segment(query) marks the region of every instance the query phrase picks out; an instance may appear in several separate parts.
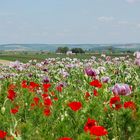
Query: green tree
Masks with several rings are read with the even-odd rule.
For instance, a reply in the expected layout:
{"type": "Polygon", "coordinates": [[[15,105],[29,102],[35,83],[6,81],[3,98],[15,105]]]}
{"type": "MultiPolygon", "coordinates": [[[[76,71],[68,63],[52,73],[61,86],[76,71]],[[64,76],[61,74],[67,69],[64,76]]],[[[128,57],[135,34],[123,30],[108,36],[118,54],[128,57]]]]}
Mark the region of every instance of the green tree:
{"type": "Polygon", "coordinates": [[[72,53],[85,53],[85,51],[81,48],[73,48],[71,49],[72,53]]]}
{"type": "Polygon", "coordinates": [[[58,47],[56,51],[56,53],[65,53],[70,50],[69,49],[68,47],[58,47]]]}

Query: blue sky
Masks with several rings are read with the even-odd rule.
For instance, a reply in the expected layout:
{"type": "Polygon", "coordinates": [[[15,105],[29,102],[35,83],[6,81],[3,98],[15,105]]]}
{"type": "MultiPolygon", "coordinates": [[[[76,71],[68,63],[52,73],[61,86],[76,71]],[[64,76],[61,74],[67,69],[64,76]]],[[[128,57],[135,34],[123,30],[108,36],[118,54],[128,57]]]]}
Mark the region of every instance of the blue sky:
{"type": "Polygon", "coordinates": [[[140,43],[140,0],[0,0],[0,44],[11,43],[83,43],[140,43]]]}

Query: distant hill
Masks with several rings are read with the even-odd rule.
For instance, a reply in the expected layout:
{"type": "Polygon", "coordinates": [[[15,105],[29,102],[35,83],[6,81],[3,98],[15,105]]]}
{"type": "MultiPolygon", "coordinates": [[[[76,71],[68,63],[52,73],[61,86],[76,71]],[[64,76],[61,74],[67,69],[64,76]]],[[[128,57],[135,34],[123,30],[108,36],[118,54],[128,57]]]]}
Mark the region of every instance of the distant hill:
{"type": "Polygon", "coordinates": [[[2,44],[4,45],[0,45],[0,50],[11,51],[49,51],[54,52],[58,47],[62,47],[66,46],[70,48],[83,48],[85,50],[96,51],[100,51],[109,50],[109,49],[113,51],[135,51],[139,50],[140,52],[140,44],[2,44]]]}

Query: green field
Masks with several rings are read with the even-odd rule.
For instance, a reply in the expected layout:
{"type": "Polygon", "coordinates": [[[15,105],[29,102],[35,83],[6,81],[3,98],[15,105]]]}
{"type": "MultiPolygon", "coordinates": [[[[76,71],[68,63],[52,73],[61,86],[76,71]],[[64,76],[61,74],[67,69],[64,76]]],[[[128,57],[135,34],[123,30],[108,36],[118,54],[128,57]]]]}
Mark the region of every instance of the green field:
{"type": "MultiPolygon", "coordinates": [[[[48,53],[44,54],[46,53],[32,52],[1,52],[0,55],[0,59],[5,60],[15,61],[18,60],[25,63],[29,61],[30,60],[35,59],[39,61],[39,62],[45,59],[50,58],[57,58],[55,57],[63,58],[68,57],[73,58],[84,59],[88,59],[92,57],[90,56],[100,57],[101,55],[100,53],[96,54],[98,53],[93,53],[77,54],[70,56],[69,56],[65,54],[48,53]]],[[[129,55],[132,59],[133,55],[134,54],[126,54],[114,53],[112,54],[107,54],[110,56],[114,57],[118,57],[122,56],[123,57],[127,55],[129,55]]]]}

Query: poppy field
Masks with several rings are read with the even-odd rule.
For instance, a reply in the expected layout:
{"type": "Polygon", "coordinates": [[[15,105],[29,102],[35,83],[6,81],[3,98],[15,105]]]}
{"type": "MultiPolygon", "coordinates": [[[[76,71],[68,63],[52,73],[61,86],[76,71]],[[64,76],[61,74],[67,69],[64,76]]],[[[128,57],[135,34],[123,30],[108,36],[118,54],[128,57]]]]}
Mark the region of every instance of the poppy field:
{"type": "Polygon", "coordinates": [[[22,63],[18,61],[11,62],[9,66],[0,65],[0,139],[13,140],[140,140],[140,66],[140,53],[136,51],[134,60],[128,56],[111,58],[113,57],[102,55],[101,57],[97,58],[93,56],[89,59],[65,58],[48,58],[40,62],[32,60],[26,63],[22,63]]]}

